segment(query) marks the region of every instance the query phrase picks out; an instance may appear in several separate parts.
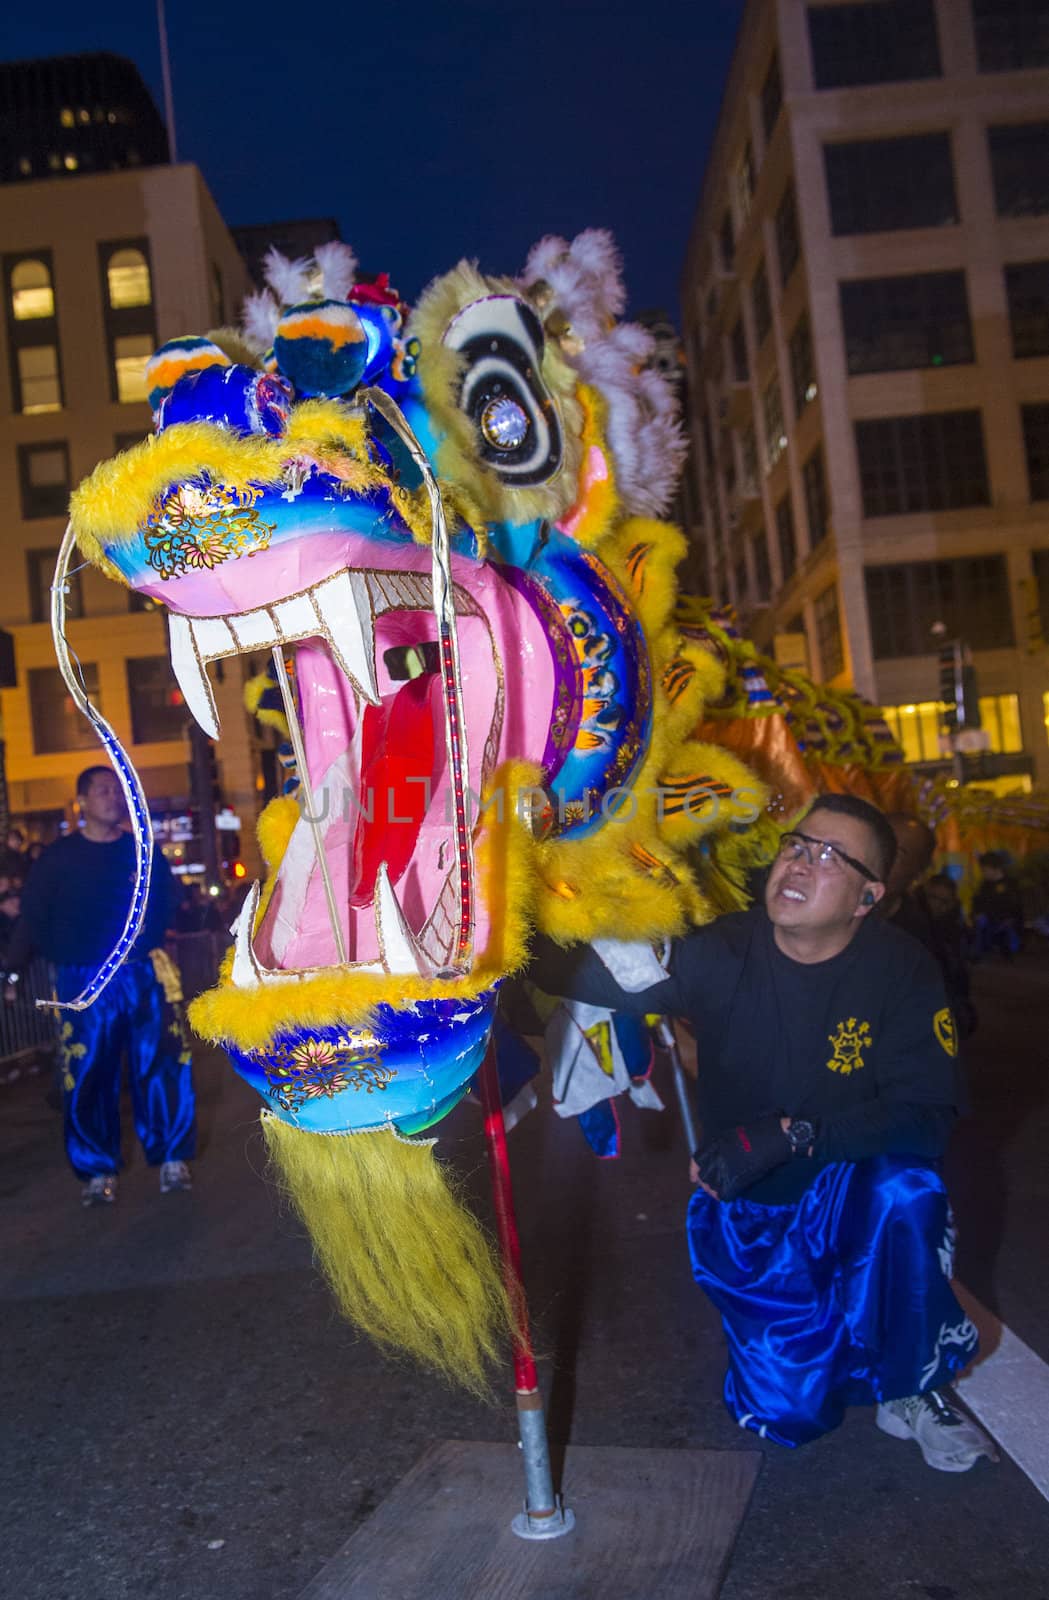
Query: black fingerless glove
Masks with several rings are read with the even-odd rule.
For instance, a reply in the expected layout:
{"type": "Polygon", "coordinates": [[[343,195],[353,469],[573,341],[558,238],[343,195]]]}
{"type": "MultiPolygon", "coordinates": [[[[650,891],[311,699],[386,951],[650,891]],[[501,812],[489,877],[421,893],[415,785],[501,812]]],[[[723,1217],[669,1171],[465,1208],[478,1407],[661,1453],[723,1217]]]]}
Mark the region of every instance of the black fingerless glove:
{"type": "Polygon", "coordinates": [[[792,1157],[792,1147],[781,1125],[781,1119],[776,1115],[745,1126],[737,1126],[720,1135],[695,1156],[700,1178],[723,1201],[729,1201],[737,1197],[758,1180],[792,1157]]]}

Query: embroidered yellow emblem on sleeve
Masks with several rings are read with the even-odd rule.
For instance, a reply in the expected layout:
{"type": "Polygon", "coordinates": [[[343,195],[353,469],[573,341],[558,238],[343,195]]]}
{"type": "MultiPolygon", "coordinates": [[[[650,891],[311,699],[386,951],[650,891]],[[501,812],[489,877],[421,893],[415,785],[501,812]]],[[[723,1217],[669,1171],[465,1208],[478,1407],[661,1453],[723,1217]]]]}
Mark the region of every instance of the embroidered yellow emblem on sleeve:
{"type": "Polygon", "coordinates": [[[934,1031],[937,1039],[941,1046],[948,1055],[952,1057],[956,1056],[958,1052],[958,1040],[955,1020],[950,1009],[946,1007],[936,1013],[933,1020],[934,1031]]]}
{"type": "Polygon", "coordinates": [[[864,1064],[864,1052],[870,1048],[872,1041],[869,1022],[864,1021],[858,1022],[854,1016],[838,1023],[836,1033],[827,1035],[835,1053],[826,1064],[828,1069],[844,1076],[861,1069],[864,1064]]]}

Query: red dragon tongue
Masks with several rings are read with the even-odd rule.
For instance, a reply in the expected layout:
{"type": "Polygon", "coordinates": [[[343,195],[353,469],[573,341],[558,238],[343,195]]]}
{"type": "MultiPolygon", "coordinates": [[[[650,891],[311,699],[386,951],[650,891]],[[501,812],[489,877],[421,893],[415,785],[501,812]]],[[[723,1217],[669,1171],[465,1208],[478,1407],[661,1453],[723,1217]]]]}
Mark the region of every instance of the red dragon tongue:
{"type": "Polygon", "coordinates": [[[435,769],[435,718],[440,713],[433,696],[440,693],[440,675],[429,673],[411,680],[378,706],[366,705],[362,721],[360,791],[363,803],[354,841],[355,883],[350,904],[357,909],[371,906],[379,867],[385,860],[391,883],[397,883],[410,862],[428,805],[435,769]]]}

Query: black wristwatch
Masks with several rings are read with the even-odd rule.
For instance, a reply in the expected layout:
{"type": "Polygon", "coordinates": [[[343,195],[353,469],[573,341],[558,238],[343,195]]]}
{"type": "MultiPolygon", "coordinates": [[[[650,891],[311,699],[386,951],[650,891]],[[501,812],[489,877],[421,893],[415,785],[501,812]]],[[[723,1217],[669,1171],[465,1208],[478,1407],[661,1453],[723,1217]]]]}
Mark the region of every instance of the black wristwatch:
{"type": "Polygon", "coordinates": [[[799,1118],[793,1118],[785,1130],[786,1137],[791,1147],[792,1154],[796,1156],[801,1155],[807,1155],[810,1149],[814,1144],[817,1132],[815,1124],[810,1120],[799,1118]]]}

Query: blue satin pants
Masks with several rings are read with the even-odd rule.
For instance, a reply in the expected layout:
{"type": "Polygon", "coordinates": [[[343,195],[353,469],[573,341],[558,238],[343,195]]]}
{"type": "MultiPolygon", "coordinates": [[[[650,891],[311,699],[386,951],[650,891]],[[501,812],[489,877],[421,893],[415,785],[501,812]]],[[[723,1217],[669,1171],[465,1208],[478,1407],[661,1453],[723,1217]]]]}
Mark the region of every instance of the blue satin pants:
{"type": "MultiPolygon", "coordinates": [[[[196,1132],[191,1052],[180,1012],[166,998],[149,959],[126,962],[94,1004],[82,1012],[58,1012],[63,1086],[65,1152],[73,1169],[80,1179],[118,1172],[122,1164],[120,1110],[123,1059],[126,1054],[135,1129],[149,1165],[194,1157],[196,1132]]],[[[66,965],[56,970],[56,989],[59,1000],[75,997],[96,969],[66,965]]]]}
{"type": "Polygon", "coordinates": [[[975,1356],[978,1333],[950,1289],[954,1236],[946,1194],[939,1175],[909,1158],[885,1156],[856,1163],[833,1163],[822,1170],[796,1205],[767,1207],[742,1198],[722,1205],[698,1189],[690,1202],[687,1227],[694,1277],[721,1313],[730,1357],[723,1398],[739,1424],[788,1447],[805,1443],[841,1424],[846,1406],[870,1404],[942,1387],[975,1356]]]}

